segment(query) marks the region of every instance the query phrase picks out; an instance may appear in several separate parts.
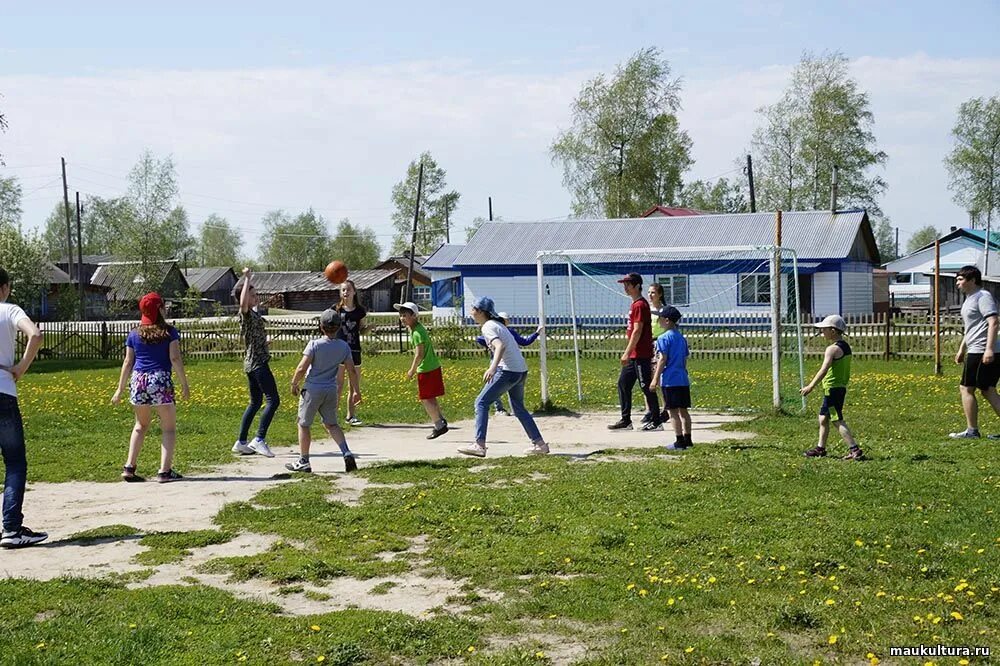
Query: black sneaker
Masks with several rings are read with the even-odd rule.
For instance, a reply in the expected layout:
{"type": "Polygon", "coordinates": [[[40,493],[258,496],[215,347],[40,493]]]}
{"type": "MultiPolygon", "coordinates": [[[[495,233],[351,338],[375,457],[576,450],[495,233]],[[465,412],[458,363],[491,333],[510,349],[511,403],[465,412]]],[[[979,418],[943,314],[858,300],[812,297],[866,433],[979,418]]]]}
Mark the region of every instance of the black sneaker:
{"type": "Polygon", "coordinates": [[[43,532],[35,532],[23,526],[17,530],[10,532],[3,532],[0,538],[0,547],[8,549],[28,547],[40,543],[48,538],[48,534],[43,532]]]}
{"type": "Polygon", "coordinates": [[[175,481],[183,479],[184,477],[171,468],[168,472],[158,472],[157,477],[157,481],[160,483],[166,483],[175,481]]]}
{"type": "Polygon", "coordinates": [[[653,417],[651,413],[647,412],[643,417],[640,422],[643,424],[649,423],[653,421],[653,417]]]}
{"type": "Polygon", "coordinates": [[[654,431],[661,431],[664,429],[662,425],[663,424],[655,423],[651,421],[642,426],[639,430],[647,432],[654,431]]]}
{"type": "Polygon", "coordinates": [[[607,426],[608,430],[632,430],[633,428],[631,421],[627,421],[623,419],[615,423],[607,426]]]}
{"type": "Polygon", "coordinates": [[[448,432],[449,428],[446,420],[440,428],[435,427],[431,433],[427,435],[426,439],[431,440],[435,439],[448,432]]]}
{"type": "Polygon", "coordinates": [[[821,447],[817,446],[805,452],[804,455],[806,457],[825,457],[827,454],[825,447],[821,447]]]}
{"type": "Polygon", "coordinates": [[[349,473],[357,471],[357,464],[353,455],[344,455],[345,472],[349,473]]]}
{"type": "MultiPolygon", "coordinates": [[[[296,472],[311,473],[312,471],[310,461],[300,459],[292,463],[286,463],[284,467],[290,471],[296,472]]],[[[346,457],[345,459],[345,466],[346,464],[346,457]]]]}

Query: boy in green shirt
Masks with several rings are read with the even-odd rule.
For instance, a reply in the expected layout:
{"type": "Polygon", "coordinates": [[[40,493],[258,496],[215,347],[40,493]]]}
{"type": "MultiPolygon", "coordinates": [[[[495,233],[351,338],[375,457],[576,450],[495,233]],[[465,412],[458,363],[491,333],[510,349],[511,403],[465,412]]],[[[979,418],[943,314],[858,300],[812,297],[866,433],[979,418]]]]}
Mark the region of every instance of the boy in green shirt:
{"type": "Polygon", "coordinates": [[[418,320],[419,307],[410,301],[400,304],[394,304],[393,308],[399,312],[400,320],[411,332],[411,340],[415,352],[414,359],[406,375],[408,381],[417,376],[418,396],[434,426],[433,430],[426,439],[434,439],[446,433],[449,428],[438,403],[437,398],[445,394],[440,362],[434,350],[429,333],[418,320]]]}
{"type": "Polygon", "coordinates": [[[813,326],[820,329],[825,339],[831,343],[825,350],[823,364],[812,381],[800,391],[802,396],[808,395],[821,381],[824,393],[824,398],[819,414],[819,441],[816,447],[805,452],[806,457],[823,457],[827,455],[826,446],[829,431],[831,412],[835,418],[834,422],[844,440],[850,447],[844,460],[862,460],[864,455],[844,419],[843,411],[850,374],[852,352],[850,347],[842,337],[846,327],[844,319],[838,315],[831,315],[813,326]]]}

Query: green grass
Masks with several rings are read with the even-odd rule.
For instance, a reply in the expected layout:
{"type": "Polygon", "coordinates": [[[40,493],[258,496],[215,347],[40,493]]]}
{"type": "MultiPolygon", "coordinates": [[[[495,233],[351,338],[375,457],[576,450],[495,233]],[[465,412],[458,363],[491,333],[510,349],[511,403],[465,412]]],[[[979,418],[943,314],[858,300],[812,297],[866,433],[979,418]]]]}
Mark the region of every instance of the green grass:
{"type": "Polygon", "coordinates": [[[145,551],[139,553],[134,558],[137,563],[151,566],[180,561],[192,553],[190,549],[228,542],[235,534],[216,530],[200,530],[188,532],[166,532],[149,534],[140,539],[140,545],[147,547],[145,551]]]}
{"type": "MultiPolygon", "coordinates": [[[[675,663],[868,664],[868,652],[886,660],[889,644],[1000,645],[1000,523],[995,506],[1000,486],[1000,466],[989,442],[949,442],[944,433],[962,427],[955,366],[939,378],[925,364],[857,362],[845,413],[871,460],[863,463],[801,457],[816,439],[815,395],[805,416],[770,415],[770,383],[766,364],[731,361],[694,365],[694,399],[699,406],[756,408],[761,416],[737,427],[759,433],[754,440],[701,445],[673,460],[655,451],[631,451],[632,462],[579,462],[560,457],[491,459],[492,469],[468,472],[479,461],[400,462],[362,470],[362,476],[381,485],[350,506],[328,500],[336,480],[315,476],[264,490],[249,502],[228,505],[216,516],[217,532],[143,536],[155,562],[242,531],[276,535],[282,539],[262,555],[213,559],[204,569],[281,585],[291,593],[347,575],[362,578],[401,575],[416,567],[466,581],[459,601],[470,607],[469,613],[422,620],[391,613],[352,610],[299,619],[200,586],[127,591],[120,582],[0,582],[0,650],[11,663],[228,663],[246,657],[249,663],[281,663],[294,657],[336,663],[438,662],[450,658],[474,664],[547,664],[556,644],[587,646],[576,654],[581,664],[675,663]],[[407,551],[413,537],[427,537],[427,550],[418,556],[407,551]],[[500,602],[483,596],[488,589],[504,593],[500,602]],[[378,555],[388,550],[399,554],[389,562],[378,555]]],[[[409,395],[372,383],[371,420],[423,419],[409,395]]],[[[219,390],[220,399],[192,405],[189,417],[215,432],[238,419],[240,393],[219,390]]],[[[483,362],[448,365],[453,414],[470,403],[483,362]]],[[[589,364],[585,384],[589,394],[612,391],[614,364],[589,364]]],[[[366,362],[366,378],[398,372],[401,358],[366,362]]],[[[55,461],[45,462],[36,438],[28,455],[33,467],[57,478],[55,461]]],[[[192,364],[191,377],[227,376],[225,363],[192,364]]],[[[135,530],[124,525],[91,535],[95,538],[130,537],[135,530]]],[[[77,446],[69,435],[60,440],[65,463],[77,446]]],[[[998,431],[996,416],[983,413],[984,429],[998,431]]],[[[840,454],[844,446],[833,433],[830,453],[840,454]]],[[[207,465],[215,454],[190,452],[207,465]]],[[[30,414],[29,432],[45,414],[30,414]]],[[[200,449],[196,437],[180,445],[200,449]]],[[[99,369],[88,381],[105,381],[99,369]]]]}

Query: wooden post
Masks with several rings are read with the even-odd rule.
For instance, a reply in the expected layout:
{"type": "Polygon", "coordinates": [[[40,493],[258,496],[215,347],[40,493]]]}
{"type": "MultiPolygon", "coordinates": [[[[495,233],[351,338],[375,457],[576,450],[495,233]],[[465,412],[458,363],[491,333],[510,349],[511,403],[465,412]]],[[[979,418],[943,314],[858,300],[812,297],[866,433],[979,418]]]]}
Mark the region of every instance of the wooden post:
{"type": "Polygon", "coordinates": [[[891,356],[890,328],[891,326],[891,309],[885,313],[884,339],[884,360],[890,360],[891,356]]]}
{"type": "Polygon", "coordinates": [[[78,267],[77,274],[79,292],[79,316],[81,322],[87,317],[85,311],[86,301],[83,273],[82,250],[81,217],[82,208],[80,202],[80,194],[78,190],[76,193],[76,220],[78,267]]]}
{"type": "Polygon", "coordinates": [[[72,239],[71,222],[71,216],[69,207],[68,190],[66,174],[66,165],[65,158],[61,158],[61,162],[64,202],[64,206],[67,236],[66,235],[67,245],[67,273],[72,279],[73,267],[72,239]]]}
{"type": "Polygon", "coordinates": [[[941,310],[940,305],[940,240],[935,240],[935,270],[934,293],[934,308],[935,306],[934,321],[935,357],[935,374],[942,375],[940,339],[941,310]]]}
{"type": "Polygon", "coordinates": [[[776,411],[781,409],[780,382],[780,366],[781,348],[780,327],[781,277],[781,237],[782,213],[779,209],[776,214],[775,227],[775,245],[772,258],[771,293],[771,307],[772,381],[773,405],[776,411]]]}
{"type": "Polygon", "coordinates": [[[404,301],[412,301],[412,294],[413,290],[412,283],[412,278],[414,266],[415,245],[416,241],[420,206],[420,200],[422,193],[423,171],[423,163],[421,159],[419,166],[417,191],[415,204],[414,217],[411,240],[409,263],[407,274],[407,280],[404,301]]]}

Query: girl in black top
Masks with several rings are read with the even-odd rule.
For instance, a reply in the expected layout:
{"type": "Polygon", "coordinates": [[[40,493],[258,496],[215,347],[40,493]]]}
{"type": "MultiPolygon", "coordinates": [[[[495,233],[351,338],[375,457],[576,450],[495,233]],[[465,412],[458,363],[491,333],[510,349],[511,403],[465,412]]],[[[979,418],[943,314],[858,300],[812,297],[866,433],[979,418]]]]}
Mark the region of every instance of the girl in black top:
{"type": "MultiPolygon", "coordinates": [[[[341,300],[335,309],[341,314],[342,322],[337,337],[347,342],[351,350],[357,384],[360,388],[362,358],[360,334],[363,329],[362,320],[367,316],[367,310],[358,302],[356,286],[350,279],[341,284],[341,300]]],[[[363,423],[356,415],[357,403],[349,402],[348,409],[347,424],[354,426],[359,426],[363,423]]],[[[342,400],[345,383],[345,368],[343,364],[338,371],[338,386],[342,400]]]]}

